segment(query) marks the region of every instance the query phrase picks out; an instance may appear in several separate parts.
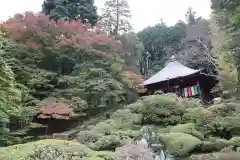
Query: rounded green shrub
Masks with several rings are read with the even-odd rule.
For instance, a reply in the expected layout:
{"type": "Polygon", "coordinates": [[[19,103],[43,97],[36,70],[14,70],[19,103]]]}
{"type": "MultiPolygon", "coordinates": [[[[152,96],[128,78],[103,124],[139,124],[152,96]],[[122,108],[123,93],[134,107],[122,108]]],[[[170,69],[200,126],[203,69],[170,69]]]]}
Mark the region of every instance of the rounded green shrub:
{"type": "Polygon", "coordinates": [[[185,124],[180,124],[176,126],[173,126],[170,130],[170,132],[177,133],[184,133],[192,135],[200,139],[201,140],[205,139],[204,138],[203,134],[202,133],[197,131],[195,127],[195,124],[193,123],[187,123],[185,124]]]}
{"type": "Polygon", "coordinates": [[[94,143],[92,143],[89,147],[95,150],[101,151],[106,150],[114,151],[117,147],[119,147],[124,144],[126,144],[132,140],[128,139],[122,139],[118,136],[112,135],[108,135],[110,136],[104,136],[99,139],[94,143]]]}
{"type": "Polygon", "coordinates": [[[173,125],[179,123],[184,112],[184,108],[183,104],[181,104],[177,96],[163,95],[151,95],[153,96],[148,96],[143,98],[143,99],[136,102],[138,107],[135,108],[134,112],[139,113],[137,114],[142,114],[143,118],[143,123],[148,124],[157,124],[166,126],[169,125],[173,125]]]}
{"type": "Polygon", "coordinates": [[[138,139],[139,138],[141,134],[140,131],[128,130],[124,130],[126,131],[118,131],[111,134],[112,135],[120,136],[121,138],[125,138],[138,139]]]}
{"type": "Polygon", "coordinates": [[[207,109],[200,107],[196,108],[190,108],[186,109],[184,114],[183,117],[183,122],[185,123],[189,123],[189,122],[197,124],[195,125],[197,126],[202,126],[206,124],[211,120],[213,116],[212,112],[207,109]]]}
{"type": "Polygon", "coordinates": [[[99,138],[103,136],[103,134],[101,133],[99,133],[91,131],[82,131],[78,133],[77,138],[78,141],[83,144],[90,143],[95,143],[99,138]]]}
{"type": "Polygon", "coordinates": [[[240,114],[235,114],[231,116],[222,117],[218,116],[216,117],[210,122],[204,126],[204,130],[208,133],[205,133],[211,136],[214,136],[223,138],[228,139],[233,138],[231,137],[240,135],[240,114]]]}
{"type": "Polygon", "coordinates": [[[64,148],[51,146],[44,146],[42,147],[41,147],[37,149],[31,154],[28,155],[26,159],[27,160],[51,160],[55,159],[62,160],[72,160],[72,156],[65,151],[64,148]]]}
{"type": "Polygon", "coordinates": [[[210,110],[214,115],[219,116],[228,116],[233,114],[233,112],[234,112],[238,109],[236,108],[240,108],[240,107],[237,107],[240,105],[233,103],[220,103],[222,104],[217,104],[210,107],[207,109],[210,110]]]}
{"type": "Polygon", "coordinates": [[[141,114],[132,113],[130,109],[121,109],[119,110],[118,110],[112,114],[111,118],[113,119],[120,120],[124,123],[139,124],[141,124],[142,117],[141,114]]]}
{"type": "Polygon", "coordinates": [[[200,145],[201,145],[202,141],[195,137],[189,134],[181,133],[169,133],[165,134],[159,135],[161,143],[162,142],[163,142],[166,148],[170,154],[177,156],[184,156],[188,155],[196,148],[200,145]]]}
{"type": "Polygon", "coordinates": [[[240,147],[240,137],[234,137],[232,138],[228,141],[228,143],[229,145],[235,147],[233,148],[237,148],[240,147]]]}

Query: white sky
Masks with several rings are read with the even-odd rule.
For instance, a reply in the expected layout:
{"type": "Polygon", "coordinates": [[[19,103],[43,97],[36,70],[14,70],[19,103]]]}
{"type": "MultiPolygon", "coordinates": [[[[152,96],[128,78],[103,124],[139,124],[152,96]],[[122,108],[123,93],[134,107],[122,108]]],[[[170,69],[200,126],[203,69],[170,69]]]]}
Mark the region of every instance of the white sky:
{"type": "MultiPolygon", "coordinates": [[[[160,22],[161,17],[168,25],[173,25],[179,20],[185,20],[185,13],[188,7],[188,6],[192,6],[195,11],[196,11],[198,16],[201,16],[208,19],[211,11],[210,8],[210,0],[128,0],[132,14],[131,24],[133,24],[135,31],[139,31],[144,28],[155,24],[160,22]]],[[[12,16],[16,13],[21,13],[27,11],[31,11],[36,12],[41,10],[41,5],[44,0],[0,0],[1,5],[0,6],[0,20],[5,20],[12,16]]],[[[95,0],[96,5],[101,8],[106,0],[95,0]]]]}

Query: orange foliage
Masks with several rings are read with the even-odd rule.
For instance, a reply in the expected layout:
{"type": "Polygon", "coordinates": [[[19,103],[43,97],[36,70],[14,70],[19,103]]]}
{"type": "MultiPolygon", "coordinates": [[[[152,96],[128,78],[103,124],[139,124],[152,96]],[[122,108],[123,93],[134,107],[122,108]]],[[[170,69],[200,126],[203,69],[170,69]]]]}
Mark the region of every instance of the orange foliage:
{"type": "Polygon", "coordinates": [[[85,116],[85,114],[76,114],[75,115],[73,106],[63,102],[59,102],[54,98],[49,98],[45,99],[38,104],[39,109],[38,114],[38,118],[43,119],[52,119],[50,118],[57,119],[61,119],[68,120],[72,117],[77,116],[85,116]]]}
{"type": "Polygon", "coordinates": [[[59,46],[70,45],[77,48],[82,49],[88,49],[93,51],[98,50],[102,50],[98,48],[94,48],[94,46],[108,46],[111,48],[103,53],[108,55],[108,52],[115,53],[121,48],[121,43],[113,38],[106,35],[102,30],[100,26],[98,26],[93,29],[88,28],[87,26],[79,21],[60,21],[56,22],[48,19],[50,18],[42,13],[36,14],[29,12],[24,13],[26,14],[17,14],[12,18],[3,23],[4,28],[8,29],[7,37],[12,39],[20,43],[32,46],[37,46],[41,45],[50,46],[59,46]]]}
{"type": "Polygon", "coordinates": [[[144,93],[146,90],[143,85],[143,83],[145,80],[141,75],[134,73],[136,72],[129,71],[125,71],[122,73],[122,77],[123,76],[132,80],[132,84],[131,85],[133,86],[128,86],[131,88],[135,90],[139,93],[144,93]]]}

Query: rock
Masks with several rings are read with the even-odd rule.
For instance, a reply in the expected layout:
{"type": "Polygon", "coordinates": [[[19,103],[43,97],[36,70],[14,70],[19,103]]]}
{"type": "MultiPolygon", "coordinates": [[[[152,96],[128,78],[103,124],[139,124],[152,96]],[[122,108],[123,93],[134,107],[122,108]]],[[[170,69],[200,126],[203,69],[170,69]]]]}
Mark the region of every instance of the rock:
{"type": "Polygon", "coordinates": [[[148,148],[148,143],[146,139],[144,138],[142,138],[141,141],[139,141],[138,145],[140,145],[144,147],[144,148],[148,148]]]}
{"type": "Polygon", "coordinates": [[[222,98],[220,97],[215,98],[213,100],[214,104],[220,104],[222,102],[222,98]]]}

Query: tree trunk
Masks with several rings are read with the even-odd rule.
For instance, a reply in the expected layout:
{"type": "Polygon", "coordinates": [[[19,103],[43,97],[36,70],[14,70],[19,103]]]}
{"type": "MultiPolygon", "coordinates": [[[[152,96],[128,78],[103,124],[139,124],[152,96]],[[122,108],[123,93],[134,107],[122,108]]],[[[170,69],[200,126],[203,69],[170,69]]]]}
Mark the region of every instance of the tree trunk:
{"type": "Polygon", "coordinates": [[[120,13],[120,9],[119,6],[120,8],[119,4],[119,0],[117,0],[117,5],[116,3],[117,7],[117,12],[116,17],[117,15],[116,20],[115,33],[115,35],[118,35],[119,27],[120,15],[119,11],[120,13]]]}

